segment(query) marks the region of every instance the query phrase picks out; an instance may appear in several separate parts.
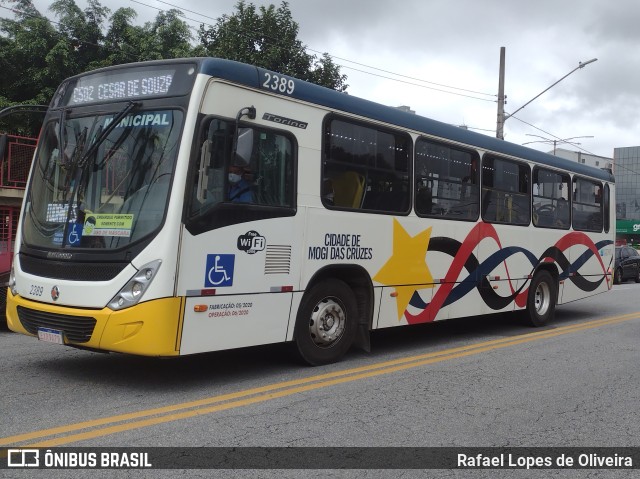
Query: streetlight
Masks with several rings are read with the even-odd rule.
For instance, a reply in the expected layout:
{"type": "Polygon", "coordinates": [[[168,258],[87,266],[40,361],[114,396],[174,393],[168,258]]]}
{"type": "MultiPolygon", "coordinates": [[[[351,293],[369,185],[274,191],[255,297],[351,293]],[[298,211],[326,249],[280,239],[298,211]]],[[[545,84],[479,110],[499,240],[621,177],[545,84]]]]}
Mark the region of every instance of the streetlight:
{"type": "MultiPolygon", "coordinates": [[[[504,111],[504,102],[504,96],[499,95],[498,106],[498,124],[496,134],[497,138],[504,139],[503,134],[504,122],[509,118],[524,108],[536,99],[553,87],[573,73],[591,63],[597,61],[597,57],[584,62],[579,62],[579,65],[554,83],[541,92],[522,106],[513,112],[500,115],[500,111],[504,111]]],[[[503,82],[502,77],[500,82],[503,82]]]]}
{"type": "Polygon", "coordinates": [[[525,145],[533,143],[542,143],[553,144],[553,154],[556,155],[556,145],[559,143],[567,143],[573,145],[581,145],[577,142],[568,141],[571,140],[585,138],[594,138],[594,136],[580,136],[572,137],[564,139],[552,139],[543,137],[539,135],[531,134],[526,134],[526,136],[530,136],[540,138],[542,139],[523,143],[522,145],[525,145]]]}

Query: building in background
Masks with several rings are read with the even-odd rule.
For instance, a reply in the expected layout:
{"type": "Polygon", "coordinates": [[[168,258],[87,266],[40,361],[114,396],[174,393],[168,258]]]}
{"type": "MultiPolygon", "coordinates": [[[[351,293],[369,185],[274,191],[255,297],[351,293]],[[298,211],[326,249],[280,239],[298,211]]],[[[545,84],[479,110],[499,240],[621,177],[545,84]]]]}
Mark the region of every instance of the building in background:
{"type": "Polygon", "coordinates": [[[627,244],[640,245],[640,146],[632,147],[614,148],[614,159],[590,154],[562,149],[556,149],[555,155],[595,167],[608,169],[614,173],[616,180],[616,239],[618,244],[627,244]]]}
{"type": "Polygon", "coordinates": [[[640,146],[614,148],[614,172],[616,179],[616,236],[620,243],[631,243],[637,246],[640,242],[640,146]]]}
{"type": "Polygon", "coordinates": [[[611,171],[613,170],[613,160],[610,158],[586,153],[579,151],[573,151],[560,148],[556,148],[555,153],[551,152],[548,153],[564,158],[594,167],[598,168],[607,169],[611,171]]]}

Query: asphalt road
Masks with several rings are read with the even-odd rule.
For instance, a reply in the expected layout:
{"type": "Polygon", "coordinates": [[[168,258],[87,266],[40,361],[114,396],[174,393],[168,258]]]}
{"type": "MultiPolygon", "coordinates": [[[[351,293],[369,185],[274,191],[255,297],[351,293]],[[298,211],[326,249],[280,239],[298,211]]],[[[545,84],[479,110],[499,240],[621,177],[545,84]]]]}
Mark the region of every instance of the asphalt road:
{"type": "MultiPolygon", "coordinates": [[[[639,445],[640,363],[640,285],[631,282],[615,286],[612,292],[557,308],[555,322],[539,330],[519,324],[517,315],[498,315],[374,332],[371,353],[354,350],[340,363],[311,369],[298,362],[287,344],[171,359],[156,359],[94,353],[45,343],[6,331],[0,331],[2,413],[0,417],[0,447],[141,447],[166,446],[193,447],[312,447],[318,454],[309,456],[309,470],[180,471],[184,477],[631,477],[634,471],[593,469],[587,470],[364,470],[313,470],[313,461],[323,465],[327,447],[623,447],[639,445]]],[[[37,471],[19,477],[131,477],[130,471],[37,471]]],[[[136,477],[176,477],[176,471],[136,471],[136,477]]],[[[0,477],[18,477],[15,470],[0,470],[0,477]]]]}

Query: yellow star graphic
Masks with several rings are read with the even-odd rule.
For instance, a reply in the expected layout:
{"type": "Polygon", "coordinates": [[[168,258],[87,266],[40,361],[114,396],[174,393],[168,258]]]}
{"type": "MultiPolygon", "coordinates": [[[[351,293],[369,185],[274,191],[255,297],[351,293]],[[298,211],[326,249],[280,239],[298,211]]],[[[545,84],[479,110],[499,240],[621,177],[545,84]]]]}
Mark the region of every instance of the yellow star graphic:
{"type": "Polygon", "coordinates": [[[416,289],[416,285],[422,285],[421,288],[433,288],[433,279],[426,263],[426,253],[428,249],[432,227],[430,227],[412,238],[396,219],[394,219],[393,228],[393,251],[392,255],[372,279],[384,285],[393,285],[397,295],[398,320],[402,317],[416,289]]]}

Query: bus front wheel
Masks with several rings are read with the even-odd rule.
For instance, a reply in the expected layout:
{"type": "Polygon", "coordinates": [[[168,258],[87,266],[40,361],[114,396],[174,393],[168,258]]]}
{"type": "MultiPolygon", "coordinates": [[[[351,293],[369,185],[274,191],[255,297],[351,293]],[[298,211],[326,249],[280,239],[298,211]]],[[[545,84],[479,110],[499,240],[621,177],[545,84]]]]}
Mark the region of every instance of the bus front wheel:
{"type": "Polygon", "coordinates": [[[535,274],[529,288],[527,304],[528,320],[527,322],[534,327],[544,326],[554,315],[557,298],[557,287],[552,275],[548,271],[542,270],[535,274]]]}
{"type": "Polygon", "coordinates": [[[357,305],[353,291],[345,282],[335,279],[331,279],[322,281],[311,288],[303,297],[296,320],[295,337],[298,352],[304,361],[313,366],[336,362],[347,352],[353,342],[357,327],[357,305]]]}

